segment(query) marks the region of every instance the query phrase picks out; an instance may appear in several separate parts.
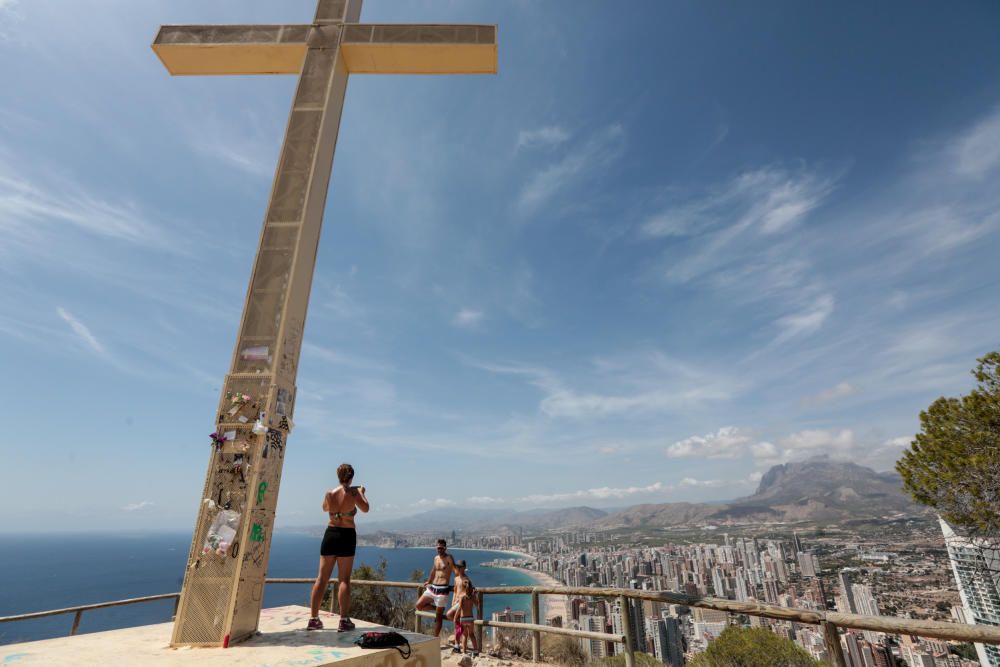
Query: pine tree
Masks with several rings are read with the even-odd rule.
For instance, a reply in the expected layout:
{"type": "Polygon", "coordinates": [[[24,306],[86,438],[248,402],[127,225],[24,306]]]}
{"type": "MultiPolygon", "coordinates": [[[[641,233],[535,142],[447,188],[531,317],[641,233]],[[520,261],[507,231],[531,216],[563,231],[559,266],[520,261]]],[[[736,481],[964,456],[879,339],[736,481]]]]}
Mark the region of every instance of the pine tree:
{"type": "Polygon", "coordinates": [[[979,384],[969,394],[958,398],[939,398],[925,411],[920,414],[921,431],[895,466],[902,477],[905,490],[919,502],[932,508],[952,525],[973,538],[1000,539],[1000,352],[991,352],[979,360],[973,374],[979,384]]]}
{"type": "Polygon", "coordinates": [[[735,626],[729,626],[714,640],[709,643],[707,650],[699,654],[689,663],[689,667],[820,667],[822,663],[811,657],[803,648],[765,628],[742,628],[735,626]]]}

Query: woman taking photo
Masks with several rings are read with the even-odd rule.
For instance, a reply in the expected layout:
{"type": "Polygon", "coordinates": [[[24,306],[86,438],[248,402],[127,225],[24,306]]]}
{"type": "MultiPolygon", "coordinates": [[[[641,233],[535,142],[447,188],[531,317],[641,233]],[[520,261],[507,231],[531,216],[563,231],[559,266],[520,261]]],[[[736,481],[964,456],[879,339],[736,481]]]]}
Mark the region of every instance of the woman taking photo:
{"type": "Polygon", "coordinates": [[[319,617],[319,609],[335,565],[338,573],[338,600],[341,617],[338,628],[340,632],[355,629],[349,617],[350,605],[350,582],[357,541],[354,517],[359,509],[366,514],[369,510],[369,503],[365,495],[365,486],[351,486],[354,476],[354,468],[346,463],[338,466],[337,473],[340,486],[326,493],[322,507],[328,514],[329,522],[321,544],[319,574],[312,590],[311,601],[311,616],[306,630],[324,629],[319,617]]]}

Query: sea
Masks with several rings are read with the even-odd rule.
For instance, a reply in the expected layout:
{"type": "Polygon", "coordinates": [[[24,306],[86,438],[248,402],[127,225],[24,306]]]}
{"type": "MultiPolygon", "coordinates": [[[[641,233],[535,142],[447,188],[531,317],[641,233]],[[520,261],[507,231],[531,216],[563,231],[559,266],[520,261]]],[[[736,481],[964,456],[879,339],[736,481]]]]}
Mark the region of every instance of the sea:
{"type": "MultiPolygon", "coordinates": [[[[155,534],[104,534],[24,535],[0,534],[0,616],[5,616],[180,591],[190,540],[190,533],[159,533],[155,534]]],[[[274,534],[267,576],[292,578],[313,577],[317,571],[320,538],[302,534],[274,534]]],[[[170,621],[175,601],[166,600],[84,612],[78,633],[87,633],[170,621]]],[[[364,564],[376,566],[383,557],[387,563],[387,580],[408,581],[413,570],[428,572],[435,552],[430,548],[391,549],[359,546],[354,567],[364,564]]],[[[531,575],[514,569],[482,567],[482,563],[511,556],[502,552],[450,549],[450,553],[469,562],[468,574],[477,586],[532,585],[531,575]]],[[[32,620],[0,623],[0,645],[69,635],[74,613],[32,620]]],[[[276,584],[265,586],[264,607],[296,604],[309,606],[310,585],[276,584]]],[[[506,607],[528,610],[530,602],[527,595],[488,595],[485,600],[485,615],[506,607]]]]}

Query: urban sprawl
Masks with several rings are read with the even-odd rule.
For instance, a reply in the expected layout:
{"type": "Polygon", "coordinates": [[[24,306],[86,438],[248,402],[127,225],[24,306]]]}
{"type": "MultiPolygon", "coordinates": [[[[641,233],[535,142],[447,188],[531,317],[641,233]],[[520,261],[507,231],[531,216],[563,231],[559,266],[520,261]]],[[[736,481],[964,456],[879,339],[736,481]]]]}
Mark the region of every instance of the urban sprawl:
{"type": "MultiPolygon", "coordinates": [[[[1000,624],[1000,598],[995,577],[985,565],[983,551],[952,535],[946,525],[935,522],[908,522],[862,536],[839,527],[767,538],[729,534],[710,526],[700,541],[668,539],[662,546],[644,546],[633,536],[618,536],[582,531],[527,537],[522,534],[452,536],[454,547],[515,550],[526,556],[491,562],[491,566],[524,568],[549,575],[566,586],[639,589],[762,603],[803,610],[829,610],[865,615],[1000,624]],[[967,606],[960,600],[956,579],[966,592],[967,606]]],[[[583,597],[567,598],[563,613],[549,612],[545,623],[583,630],[623,635],[623,619],[628,617],[636,646],[671,667],[680,667],[731,624],[766,628],[798,644],[818,660],[828,659],[823,636],[819,626],[645,600],[626,600],[629,607],[623,615],[622,599],[583,597]]],[[[939,640],[850,629],[840,637],[846,661],[852,667],[963,667],[1000,665],[998,646],[960,646],[939,640]]],[[[622,644],[582,638],[583,649],[590,659],[597,660],[624,652],[622,644]]],[[[530,622],[523,609],[494,613],[492,620],[530,622]]]]}

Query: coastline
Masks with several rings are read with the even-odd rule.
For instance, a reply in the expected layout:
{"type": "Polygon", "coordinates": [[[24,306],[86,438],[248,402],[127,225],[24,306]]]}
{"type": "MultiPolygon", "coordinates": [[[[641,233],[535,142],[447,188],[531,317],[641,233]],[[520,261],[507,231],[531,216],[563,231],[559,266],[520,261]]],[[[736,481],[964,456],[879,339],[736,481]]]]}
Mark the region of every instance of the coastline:
{"type": "MultiPolygon", "coordinates": [[[[466,547],[462,547],[449,545],[448,550],[454,550],[484,552],[499,554],[514,560],[535,560],[535,557],[525,552],[497,549],[466,547]]],[[[395,546],[391,547],[374,544],[359,544],[359,546],[389,550],[421,550],[434,549],[434,545],[420,546],[395,546]]]]}
{"type": "MultiPolygon", "coordinates": [[[[452,549],[466,551],[474,551],[494,553],[499,553],[517,560],[535,560],[535,557],[525,552],[498,549],[494,549],[467,547],[460,547],[451,545],[448,549],[452,549]]],[[[409,548],[424,548],[422,547],[406,547],[409,548]]]]}
{"type": "MultiPolygon", "coordinates": [[[[557,595],[542,595],[540,599],[540,611],[542,624],[551,617],[562,616],[564,627],[569,614],[569,596],[557,595]]],[[[494,566],[521,571],[534,580],[537,585],[555,587],[561,587],[565,585],[549,574],[526,568],[508,565],[494,566]]]]}

